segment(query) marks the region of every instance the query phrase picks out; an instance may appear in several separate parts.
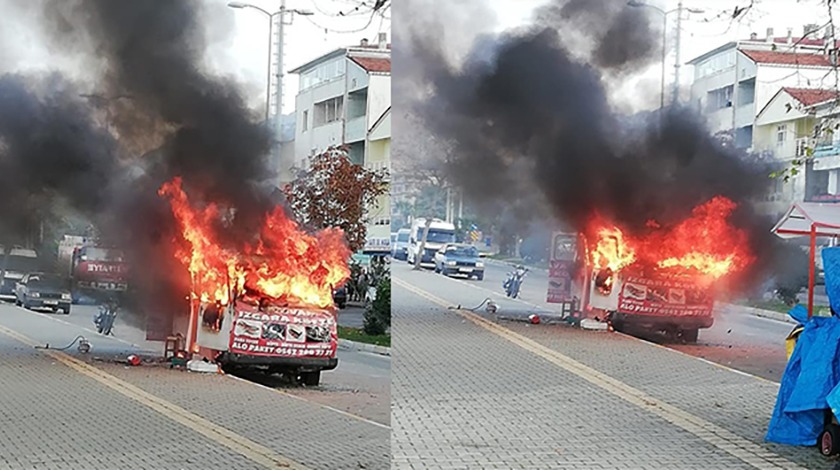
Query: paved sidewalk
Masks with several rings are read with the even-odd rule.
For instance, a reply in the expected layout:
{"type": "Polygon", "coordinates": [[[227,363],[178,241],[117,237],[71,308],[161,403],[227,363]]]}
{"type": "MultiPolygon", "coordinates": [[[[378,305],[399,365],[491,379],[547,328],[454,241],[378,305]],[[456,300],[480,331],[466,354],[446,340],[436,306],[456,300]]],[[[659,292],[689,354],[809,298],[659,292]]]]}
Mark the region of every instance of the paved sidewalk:
{"type": "MultiPolygon", "coordinates": [[[[47,343],[64,345],[76,335],[85,332],[79,327],[9,306],[0,307],[0,392],[5,404],[0,411],[0,469],[199,469],[203,470],[241,468],[388,469],[390,458],[389,427],[307,400],[227,376],[188,373],[155,366],[128,367],[114,363],[93,361],[91,355],[81,356],[73,348],[66,353],[35,350],[33,345],[47,343]]],[[[138,350],[111,338],[90,337],[99,354],[124,354],[138,350]]]]}
{"type": "MultiPolygon", "coordinates": [[[[583,331],[566,327],[504,322],[466,312],[456,312],[436,303],[448,304],[441,287],[420,291],[436,278],[408,272],[396,279],[394,301],[394,340],[397,345],[392,372],[393,408],[392,469],[528,468],[533,469],[594,468],[610,469],[833,468],[834,462],[822,457],[816,449],[765,445],[763,439],[778,389],[776,384],[622,335],[583,331]]],[[[478,305],[483,294],[474,288],[459,292],[464,305],[478,305]]]]}

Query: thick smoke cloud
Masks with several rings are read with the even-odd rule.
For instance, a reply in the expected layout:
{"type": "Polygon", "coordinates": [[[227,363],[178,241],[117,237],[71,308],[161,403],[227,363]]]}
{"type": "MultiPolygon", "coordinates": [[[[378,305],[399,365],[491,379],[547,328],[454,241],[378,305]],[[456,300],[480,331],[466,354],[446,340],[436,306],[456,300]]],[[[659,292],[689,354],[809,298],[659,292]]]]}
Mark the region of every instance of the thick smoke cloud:
{"type": "MultiPolygon", "coordinates": [[[[687,218],[694,207],[720,194],[741,204],[733,223],[748,230],[756,253],[772,245],[767,223],[752,212],[750,202],[768,188],[768,171],[752,159],[723,146],[709,135],[700,119],[687,109],[677,108],[632,116],[620,116],[609,103],[608,78],[644,69],[660,51],[654,44],[661,33],[650,27],[648,16],[617,1],[555,1],[537,11],[533,25],[498,35],[492,39],[482,36],[461,66],[448,65],[443,45],[425,33],[429,29],[416,22],[397,38],[401,46],[394,54],[395,80],[410,81],[414,89],[427,91],[420,99],[401,101],[398,105],[418,115],[435,136],[452,144],[454,158],[447,165],[452,177],[474,200],[506,207],[511,194],[545,200],[555,218],[581,231],[597,212],[637,234],[647,230],[647,221],[654,219],[665,226],[687,218]],[[404,67],[423,71],[421,76],[407,77],[400,72],[404,67]],[[592,30],[588,25],[597,23],[600,27],[592,30]]],[[[755,269],[762,269],[770,260],[761,258],[755,269]]]]}
{"type": "Polygon", "coordinates": [[[0,78],[0,215],[3,229],[13,238],[27,231],[32,207],[47,210],[62,202],[94,222],[110,243],[126,248],[134,267],[132,284],[137,290],[135,298],[159,308],[177,310],[187,291],[185,272],[175,262],[173,241],[178,235],[167,202],[156,194],[160,185],[178,175],[183,178],[185,188],[196,202],[218,202],[235,210],[234,223],[218,227],[221,239],[234,244],[253,236],[267,208],[273,204],[264,182],[271,177],[265,159],[271,144],[268,132],[246,106],[238,87],[232,80],[209,73],[203,66],[203,55],[207,45],[203,28],[215,6],[196,1],[155,0],[138,2],[116,2],[105,0],[45,0],[32,3],[54,53],[78,56],[87,64],[99,64],[91,83],[72,83],[57,76],[41,87],[34,87],[30,77],[6,76],[0,78]],[[81,94],[98,96],[98,100],[82,100],[81,94]]]}
{"type": "Polygon", "coordinates": [[[37,227],[39,218],[49,212],[53,202],[61,202],[86,213],[97,213],[106,207],[107,196],[104,191],[116,169],[113,154],[116,148],[114,140],[91,117],[90,110],[78,95],[74,86],[55,74],[37,82],[19,75],[0,76],[0,221],[0,243],[21,243],[37,227]]]}

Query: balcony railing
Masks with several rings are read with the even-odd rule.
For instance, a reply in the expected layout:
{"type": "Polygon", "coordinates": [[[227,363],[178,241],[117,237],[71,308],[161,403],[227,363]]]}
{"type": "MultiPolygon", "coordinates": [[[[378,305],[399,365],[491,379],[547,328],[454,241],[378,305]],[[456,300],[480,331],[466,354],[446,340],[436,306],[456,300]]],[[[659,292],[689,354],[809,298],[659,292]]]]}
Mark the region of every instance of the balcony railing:
{"type": "Polygon", "coordinates": [[[345,126],[345,142],[350,143],[365,140],[366,134],[366,117],[364,116],[355,117],[346,121],[345,126]]]}
{"type": "Polygon", "coordinates": [[[823,143],[819,143],[815,145],[813,155],[814,158],[819,158],[830,157],[840,155],[840,141],[834,141],[836,142],[823,143]]]}

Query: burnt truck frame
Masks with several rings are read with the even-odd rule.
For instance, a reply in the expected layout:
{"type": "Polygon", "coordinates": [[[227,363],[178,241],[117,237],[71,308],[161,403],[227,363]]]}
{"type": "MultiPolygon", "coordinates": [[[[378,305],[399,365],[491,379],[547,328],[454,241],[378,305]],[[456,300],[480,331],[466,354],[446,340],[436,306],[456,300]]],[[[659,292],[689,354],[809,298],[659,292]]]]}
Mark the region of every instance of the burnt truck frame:
{"type": "Polygon", "coordinates": [[[196,345],[210,351],[210,355],[222,368],[228,370],[253,369],[284,375],[293,381],[316,387],[320,382],[321,371],[333,370],[338,366],[337,349],[337,318],[335,310],[304,306],[288,305],[243,295],[234,295],[232,301],[225,305],[214,302],[194,302],[196,310],[196,345]],[[266,332],[271,328],[282,331],[283,336],[294,326],[305,336],[295,345],[277,336],[279,331],[273,331],[275,337],[266,339],[266,332]],[[250,336],[249,328],[259,328],[259,334],[250,336]],[[308,341],[317,334],[321,335],[314,341],[308,341]]]}

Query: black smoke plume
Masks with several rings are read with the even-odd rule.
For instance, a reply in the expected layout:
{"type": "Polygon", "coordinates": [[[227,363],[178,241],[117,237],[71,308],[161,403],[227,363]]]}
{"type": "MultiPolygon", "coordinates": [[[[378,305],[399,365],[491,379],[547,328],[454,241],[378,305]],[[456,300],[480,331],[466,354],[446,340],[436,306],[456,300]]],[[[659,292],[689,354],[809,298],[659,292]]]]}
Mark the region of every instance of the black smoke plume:
{"type": "MultiPolygon", "coordinates": [[[[398,108],[418,115],[430,130],[453,147],[448,165],[449,174],[473,199],[486,205],[507,206],[509,200],[545,201],[555,219],[582,231],[596,212],[638,235],[647,230],[647,222],[652,219],[664,226],[686,219],[694,207],[720,194],[740,204],[732,223],[749,231],[753,253],[764,253],[773,243],[769,222],[755,214],[750,203],[767,190],[769,171],[756,160],[724,146],[709,134],[700,118],[688,109],[674,106],[664,111],[626,116],[617,113],[609,99],[610,84],[617,78],[642,69],[656,61],[661,32],[650,26],[648,15],[619,1],[554,1],[537,11],[532,26],[480,38],[459,66],[451,65],[433,26],[407,18],[394,57],[396,87],[418,90],[415,95],[395,96],[398,108]],[[404,69],[416,72],[410,76],[400,73],[404,69]]],[[[761,255],[755,269],[765,269],[771,260],[761,255]]],[[[410,130],[398,128],[397,139],[410,130]]]]}
{"type": "Polygon", "coordinates": [[[0,77],[0,219],[4,230],[12,236],[24,229],[33,206],[46,211],[61,200],[90,220],[111,243],[127,249],[133,266],[131,282],[138,306],[180,310],[188,284],[184,269],[176,264],[172,249],[178,234],[167,202],[156,194],[162,183],[180,175],[192,200],[219,203],[235,210],[234,223],[218,227],[223,241],[238,243],[253,235],[271,202],[265,180],[271,176],[264,159],[270,148],[269,134],[247,108],[237,86],[232,80],[206,71],[202,57],[208,46],[203,28],[218,6],[196,1],[157,0],[122,2],[103,0],[47,0],[34,3],[54,54],[64,53],[96,64],[101,71],[91,85],[54,78],[46,90],[32,86],[25,76],[0,77]],[[79,96],[97,97],[100,106],[107,108],[105,124],[90,101],[79,96]]]}

